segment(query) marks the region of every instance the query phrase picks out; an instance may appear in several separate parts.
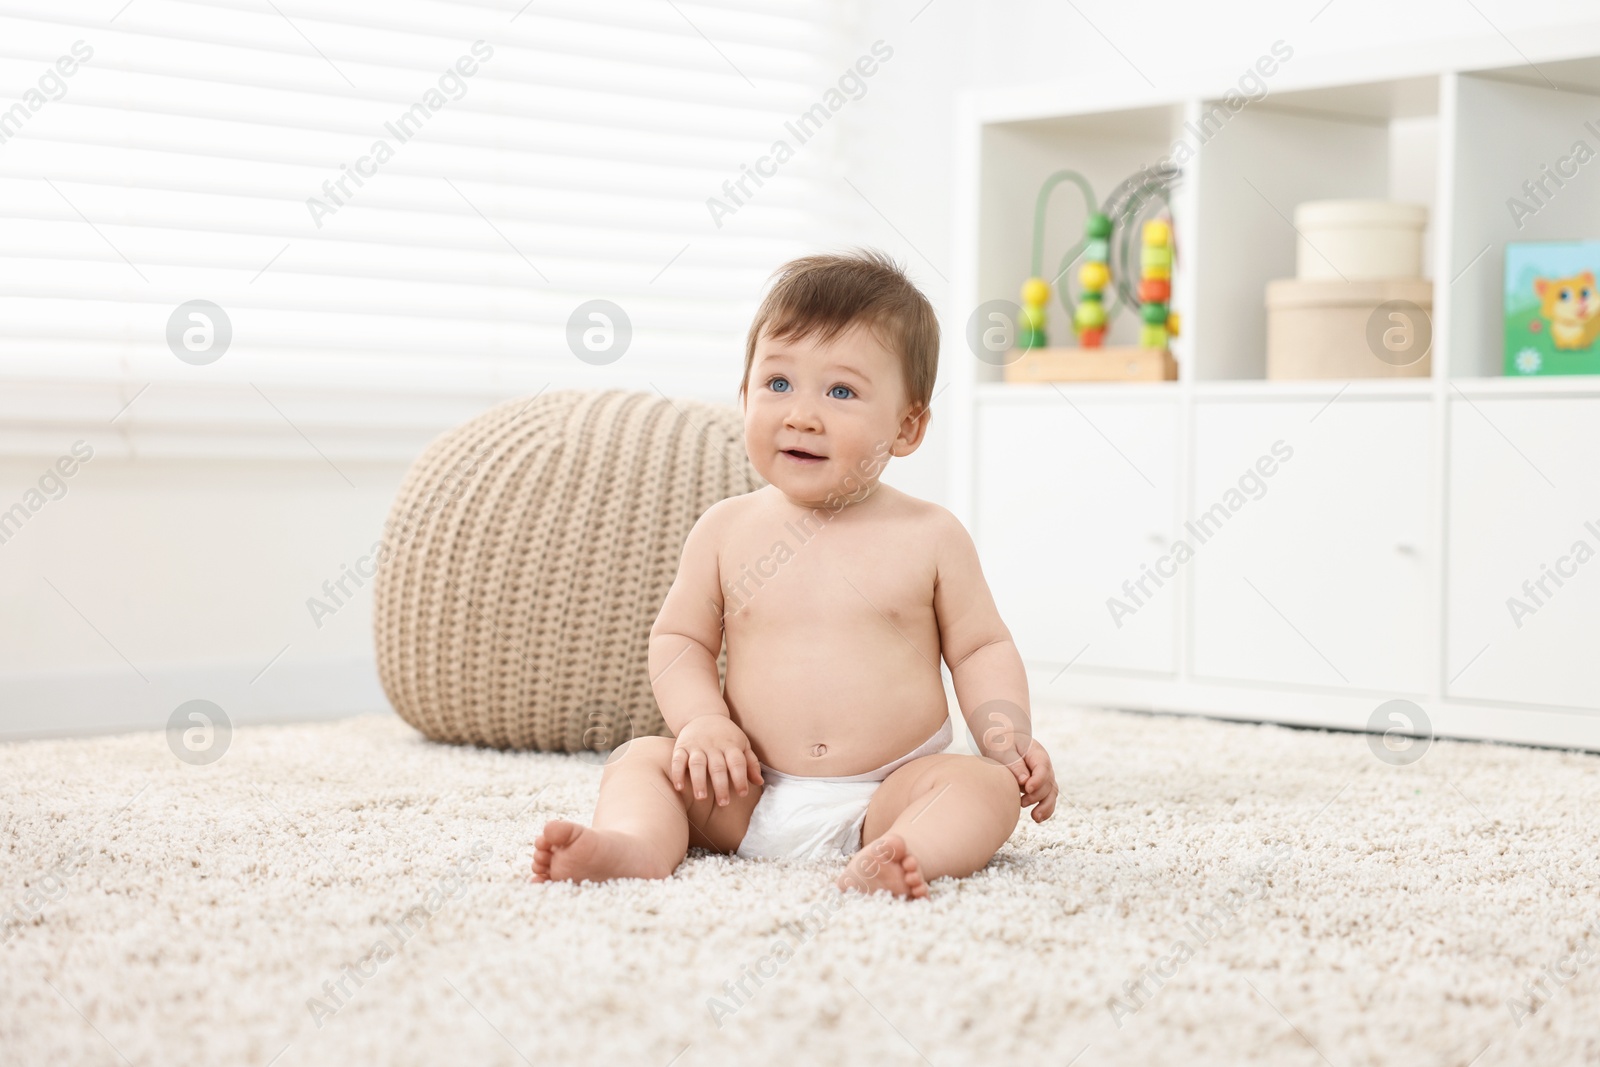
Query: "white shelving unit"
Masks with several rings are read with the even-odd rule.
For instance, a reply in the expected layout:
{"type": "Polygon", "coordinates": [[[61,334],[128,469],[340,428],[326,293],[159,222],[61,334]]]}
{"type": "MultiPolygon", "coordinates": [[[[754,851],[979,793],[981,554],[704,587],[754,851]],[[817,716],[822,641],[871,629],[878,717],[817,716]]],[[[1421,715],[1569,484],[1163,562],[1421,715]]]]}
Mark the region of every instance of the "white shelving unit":
{"type": "MultiPolygon", "coordinates": [[[[1263,96],[1234,111],[1224,100],[1240,74],[1231,69],[1118,96],[1097,85],[1055,82],[966,95],[959,111],[954,325],[988,299],[1015,299],[1029,271],[1035,195],[1049,173],[1075,168],[1103,195],[1126,176],[1171,154],[1180,137],[1196,148],[1171,204],[1180,247],[1172,300],[1184,323],[1176,383],[1010,384],[953,335],[945,359],[957,422],[952,499],[978,543],[995,596],[1028,665],[1035,699],[1367,730],[1381,704],[1400,697],[1422,707],[1435,734],[1600,749],[1600,376],[1509,380],[1500,376],[1503,254],[1506,242],[1600,237],[1600,23],[1520,35],[1516,51],[1499,35],[1278,62],[1263,96]],[[1429,204],[1424,273],[1434,281],[1432,368],[1429,378],[1286,382],[1265,380],[1266,282],[1295,274],[1294,206],[1308,199],[1379,196],[1429,204]],[[1507,205],[1581,141],[1595,154],[1519,224],[1507,205]],[[1598,555],[1578,562],[1579,540],[1598,555]],[[1535,610],[1513,614],[1512,597],[1535,610]]],[[[1043,258],[1049,275],[1080,231],[1082,199],[1066,185],[1053,195],[1043,258]]],[[[1051,304],[1052,338],[1064,336],[1066,314],[1051,304]]],[[[1128,315],[1107,342],[1131,341],[1128,315]]]]}

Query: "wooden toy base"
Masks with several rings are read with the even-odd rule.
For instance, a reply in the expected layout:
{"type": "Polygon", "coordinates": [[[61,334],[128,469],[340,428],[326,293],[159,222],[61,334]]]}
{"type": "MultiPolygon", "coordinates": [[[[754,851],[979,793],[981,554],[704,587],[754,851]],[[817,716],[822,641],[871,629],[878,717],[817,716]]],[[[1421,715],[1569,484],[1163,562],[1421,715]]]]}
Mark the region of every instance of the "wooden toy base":
{"type": "Polygon", "coordinates": [[[1177,364],[1167,349],[1153,349],[1134,346],[1106,346],[1097,348],[1036,348],[1023,351],[1018,358],[1004,367],[1004,381],[1011,382],[1084,381],[1174,381],[1178,379],[1177,364]]]}

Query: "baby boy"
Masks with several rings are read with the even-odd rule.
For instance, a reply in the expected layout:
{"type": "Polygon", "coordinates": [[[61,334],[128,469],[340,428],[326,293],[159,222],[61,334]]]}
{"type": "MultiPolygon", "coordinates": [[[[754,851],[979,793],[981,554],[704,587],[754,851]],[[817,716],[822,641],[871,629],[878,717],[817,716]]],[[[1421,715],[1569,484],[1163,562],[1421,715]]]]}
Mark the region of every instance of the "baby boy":
{"type": "Polygon", "coordinates": [[[879,482],[889,458],[910,455],[924,439],[937,365],[940,329],[929,302],[887,256],[865,252],[807,256],[781,267],[749,330],[741,395],[746,450],[765,487],[712,505],[687,534],[678,572],[649,634],[649,665],[654,694],[673,737],[644,736],[616,748],[604,768],[592,827],[551,819],[534,842],[533,881],[670,877],[692,845],[749,858],[849,859],[837,887],[920,899],[938,876],[965,876],[983,867],[1013,832],[1023,806],[1040,822],[1052,816],[1058,791],[1050,756],[1031,736],[1025,668],[988,590],[971,537],[951,512],[879,482]],[[940,659],[948,664],[962,713],[982,755],[946,752],[952,735],[940,659]],[[720,686],[716,659],[726,638],[726,685],[720,686]]]}

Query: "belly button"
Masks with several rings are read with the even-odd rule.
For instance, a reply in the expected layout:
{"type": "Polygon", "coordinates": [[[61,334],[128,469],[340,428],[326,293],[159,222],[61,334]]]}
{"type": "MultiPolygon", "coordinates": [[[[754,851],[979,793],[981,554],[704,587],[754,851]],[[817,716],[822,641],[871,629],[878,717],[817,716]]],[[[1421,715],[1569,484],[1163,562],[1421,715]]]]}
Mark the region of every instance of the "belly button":
{"type": "Polygon", "coordinates": [[[811,751],[813,756],[820,757],[826,754],[827,746],[820,743],[813,746],[811,751]]]}

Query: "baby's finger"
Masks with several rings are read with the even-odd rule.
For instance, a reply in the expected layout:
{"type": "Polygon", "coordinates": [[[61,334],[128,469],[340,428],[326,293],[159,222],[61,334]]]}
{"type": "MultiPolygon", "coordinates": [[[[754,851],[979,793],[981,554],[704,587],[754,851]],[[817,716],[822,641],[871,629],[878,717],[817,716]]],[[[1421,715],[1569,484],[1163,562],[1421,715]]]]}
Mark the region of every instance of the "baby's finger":
{"type": "Polygon", "coordinates": [[[729,783],[727,766],[725,758],[721,752],[713,751],[709,753],[709,764],[716,805],[727,805],[729,798],[729,783]]]}
{"type": "Polygon", "coordinates": [[[764,784],[761,765],[759,759],[755,755],[752,750],[746,749],[749,770],[752,780],[760,784],[764,784]]]}
{"type": "Polygon", "coordinates": [[[703,750],[696,750],[690,754],[689,763],[689,770],[694,790],[694,794],[697,799],[702,799],[706,796],[707,786],[707,757],[703,750]]]}
{"type": "Polygon", "coordinates": [[[1019,788],[1026,788],[1030,780],[1029,772],[1025,765],[1020,762],[1012,765],[1013,772],[1017,778],[1019,788]]]}
{"type": "Polygon", "coordinates": [[[688,760],[688,751],[684,748],[678,747],[674,750],[669,773],[675,789],[681,791],[684,783],[684,773],[686,769],[688,760]]]}
{"type": "Polygon", "coordinates": [[[729,748],[725,752],[730,783],[737,793],[741,796],[747,795],[749,790],[748,767],[743,752],[735,748],[729,748]]]}
{"type": "Polygon", "coordinates": [[[1053,779],[1040,789],[1041,802],[1040,808],[1046,812],[1053,812],[1061,792],[1053,779]]]}
{"type": "Polygon", "coordinates": [[[1033,816],[1036,822],[1041,822],[1051,817],[1055,810],[1058,794],[1053,792],[1034,809],[1033,816]]]}

